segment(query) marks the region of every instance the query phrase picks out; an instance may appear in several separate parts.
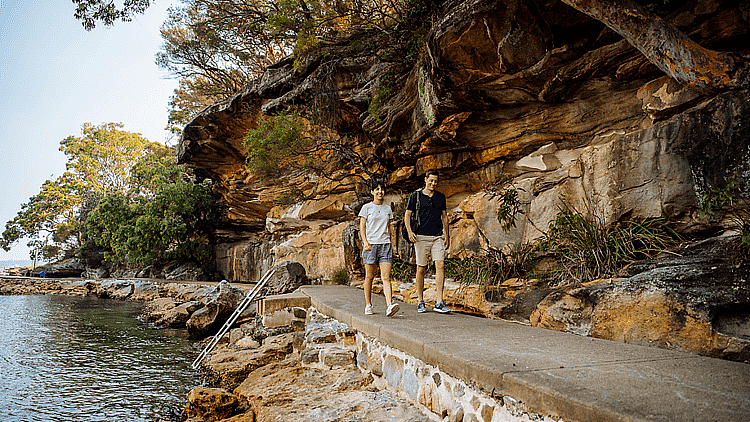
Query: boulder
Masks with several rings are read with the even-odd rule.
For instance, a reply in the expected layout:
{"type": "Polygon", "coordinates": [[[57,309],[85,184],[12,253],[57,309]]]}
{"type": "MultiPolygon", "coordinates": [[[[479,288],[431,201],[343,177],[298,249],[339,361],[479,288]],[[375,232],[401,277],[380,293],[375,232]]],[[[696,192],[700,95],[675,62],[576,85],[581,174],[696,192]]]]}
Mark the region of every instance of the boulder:
{"type": "Polygon", "coordinates": [[[99,283],[96,291],[96,295],[101,298],[118,298],[123,299],[128,297],[133,292],[133,285],[131,281],[118,279],[114,279],[112,280],[106,280],[99,283]]]}
{"type": "Polygon", "coordinates": [[[166,312],[174,308],[179,304],[171,297],[162,297],[151,300],[145,303],[141,311],[141,318],[149,322],[160,320],[166,312]]]}
{"type": "Polygon", "coordinates": [[[302,285],[308,283],[305,269],[300,263],[291,261],[282,261],[274,266],[275,272],[268,281],[265,288],[265,295],[275,295],[289,293],[293,292],[302,285]]]}
{"type": "Polygon", "coordinates": [[[394,421],[411,422],[427,422],[431,419],[408,402],[387,391],[378,391],[372,386],[373,378],[369,373],[364,373],[353,366],[323,370],[316,368],[301,366],[298,358],[289,358],[283,361],[267,365],[252,372],[234,391],[235,395],[248,402],[258,420],[296,422],[346,420],[366,422],[394,421]]]}
{"type": "Polygon", "coordinates": [[[164,268],[164,278],[168,280],[190,281],[207,280],[208,278],[202,269],[194,262],[183,262],[170,266],[164,268]]]}
{"type": "Polygon", "coordinates": [[[215,287],[210,295],[205,298],[205,306],[194,312],[187,321],[186,324],[188,335],[194,338],[202,338],[206,336],[211,335],[221,327],[245,297],[244,291],[238,288],[231,286],[224,280],[215,287]]]}
{"type": "Polygon", "coordinates": [[[155,299],[160,297],[160,291],[158,285],[150,282],[138,281],[133,281],[133,291],[129,298],[132,300],[136,300],[147,301],[155,299]]]}
{"type": "Polygon", "coordinates": [[[205,306],[201,301],[189,301],[191,302],[184,303],[174,307],[164,312],[160,318],[155,321],[155,325],[173,328],[185,328],[187,322],[193,313],[205,306]]]}
{"type": "Polygon", "coordinates": [[[221,387],[231,391],[242,383],[250,373],[263,366],[285,359],[293,350],[294,333],[290,333],[274,337],[267,338],[259,348],[235,350],[227,349],[217,351],[202,361],[199,369],[203,378],[209,385],[221,387]]]}
{"type": "Polygon", "coordinates": [[[720,237],[687,244],[655,258],[636,262],[624,268],[616,279],[600,280],[580,286],[564,286],[544,298],[531,316],[532,325],[617,341],[647,345],[684,351],[706,356],[750,362],[750,289],[745,280],[750,279],[750,263],[735,264],[732,259],[731,246],[738,240],[733,237],[720,237]]]}
{"type": "Polygon", "coordinates": [[[311,273],[323,278],[331,280],[338,269],[345,268],[344,247],[342,243],[342,234],[350,222],[343,222],[331,226],[321,225],[288,238],[283,242],[276,245],[272,251],[278,262],[288,261],[305,262],[304,268],[311,273]]]}
{"type": "Polygon", "coordinates": [[[240,404],[236,396],[221,388],[195,387],[188,394],[186,406],[181,415],[181,421],[187,421],[193,418],[199,418],[200,421],[209,422],[220,421],[231,417],[237,414],[240,404]]]}

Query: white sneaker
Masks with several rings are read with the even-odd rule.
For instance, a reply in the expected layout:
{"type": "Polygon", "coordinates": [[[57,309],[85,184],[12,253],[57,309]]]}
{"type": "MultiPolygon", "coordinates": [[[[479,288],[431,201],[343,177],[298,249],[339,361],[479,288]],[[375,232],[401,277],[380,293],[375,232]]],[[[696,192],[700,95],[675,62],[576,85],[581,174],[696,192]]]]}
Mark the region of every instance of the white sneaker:
{"type": "Polygon", "coordinates": [[[364,313],[366,314],[364,315],[373,315],[374,313],[372,305],[366,305],[364,313]]]}
{"type": "Polygon", "coordinates": [[[397,313],[399,309],[399,306],[396,302],[392,303],[388,306],[386,314],[388,317],[392,317],[393,316],[397,313]]]}

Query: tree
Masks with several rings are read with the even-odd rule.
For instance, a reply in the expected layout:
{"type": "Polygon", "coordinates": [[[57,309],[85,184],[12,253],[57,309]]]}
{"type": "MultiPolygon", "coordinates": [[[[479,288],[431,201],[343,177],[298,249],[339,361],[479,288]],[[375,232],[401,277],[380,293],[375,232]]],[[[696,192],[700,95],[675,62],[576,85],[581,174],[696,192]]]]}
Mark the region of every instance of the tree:
{"type": "Polygon", "coordinates": [[[30,238],[28,243],[33,259],[42,258],[49,260],[58,257],[67,250],[75,247],[80,243],[82,228],[78,216],[82,195],[83,187],[78,178],[70,172],[66,172],[54,181],[48,180],[42,185],[40,193],[30,198],[28,202],[21,205],[21,209],[13,220],[6,223],[6,228],[0,239],[0,247],[7,251],[18,241],[23,238],[30,238]]]}
{"type": "Polygon", "coordinates": [[[705,92],[713,92],[730,89],[750,87],[750,66],[748,58],[729,52],[719,52],[704,48],[690,39],[678,29],[665,23],[662,19],[648,12],[632,0],[562,0],[563,2],[601,22],[622,36],[632,45],[644,54],[648,60],[665,73],[679,82],[705,92]]]}
{"type": "Polygon", "coordinates": [[[118,129],[125,127],[120,123],[107,123],[96,127],[90,123],[84,123],[82,130],[83,137],[69,136],[61,142],[60,150],[68,156],[67,170],[76,175],[87,189],[101,195],[110,192],[126,193],[130,186],[130,169],[150,151],[149,147],[156,144],[145,139],[140,134],[127,132],[118,129]]]}
{"type": "Polygon", "coordinates": [[[174,181],[177,176],[166,171],[170,160],[175,163],[174,151],[160,144],[147,141],[138,134],[122,131],[123,124],[111,123],[95,126],[86,122],[82,129],[82,137],[69,136],[61,142],[60,150],[68,156],[67,171],[54,181],[45,181],[38,194],[32,197],[23,205],[14,219],[8,222],[0,240],[0,247],[8,251],[15,243],[24,238],[30,239],[29,244],[35,256],[48,259],[60,258],[71,255],[83,242],[83,223],[99,201],[108,194],[153,196],[157,185],[170,180],[174,181]]]}
{"type": "Polygon", "coordinates": [[[170,128],[176,132],[206,106],[231,97],[246,86],[248,82],[260,76],[266,68],[291,52],[291,43],[288,37],[273,36],[266,29],[266,23],[270,14],[274,12],[274,2],[241,0],[185,0],[183,6],[170,9],[169,16],[162,26],[161,33],[164,43],[156,58],[156,63],[179,79],[180,85],[170,100],[170,128]]]}
{"type": "Polygon", "coordinates": [[[150,0],[125,0],[121,9],[117,8],[112,0],[72,0],[77,6],[74,16],[77,19],[82,21],[82,24],[86,30],[91,30],[95,27],[97,22],[101,22],[106,26],[111,26],[118,20],[126,22],[131,21],[135,14],[142,14],[150,5],[150,0]]]}
{"type": "MultiPolygon", "coordinates": [[[[207,263],[210,254],[203,241],[205,235],[210,232],[210,216],[211,212],[210,185],[205,183],[197,184],[179,178],[177,181],[160,184],[154,194],[146,200],[142,197],[136,197],[134,201],[121,193],[111,193],[104,197],[95,210],[90,213],[85,223],[85,238],[89,245],[93,243],[103,253],[105,260],[115,265],[134,266],[143,266],[162,263],[172,259],[183,259],[194,260],[202,264],[207,263]]],[[[174,168],[183,169],[175,164],[174,168]]]]}

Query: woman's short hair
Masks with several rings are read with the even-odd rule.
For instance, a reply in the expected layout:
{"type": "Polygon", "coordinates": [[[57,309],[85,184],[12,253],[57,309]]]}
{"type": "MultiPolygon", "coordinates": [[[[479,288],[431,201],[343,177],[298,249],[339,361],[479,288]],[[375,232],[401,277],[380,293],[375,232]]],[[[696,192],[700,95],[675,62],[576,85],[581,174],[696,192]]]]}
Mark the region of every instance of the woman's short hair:
{"type": "Polygon", "coordinates": [[[384,180],[377,178],[372,178],[374,179],[370,179],[369,185],[371,191],[375,190],[376,188],[380,186],[385,192],[386,188],[386,184],[384,180]]]}

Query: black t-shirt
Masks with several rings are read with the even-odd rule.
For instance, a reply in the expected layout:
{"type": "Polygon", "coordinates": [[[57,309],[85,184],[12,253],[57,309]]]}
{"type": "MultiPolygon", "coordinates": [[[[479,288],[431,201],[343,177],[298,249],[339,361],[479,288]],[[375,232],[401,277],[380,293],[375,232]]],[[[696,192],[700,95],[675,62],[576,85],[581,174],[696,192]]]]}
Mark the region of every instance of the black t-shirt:
{"type": "Polygon", "coordinates": [[[442,212],[447,209],[445,195],[437,191],[433,191],[432,197],[424,194],[421,189],[417,191],[418,195],[410,195],[406,209],[412,211],[412,213],[416,212],[416,197],[420,202],[419,213],[420,223],[414,232],[415,234],[433,236],[441,236],[443,233],[442,212]]]}

